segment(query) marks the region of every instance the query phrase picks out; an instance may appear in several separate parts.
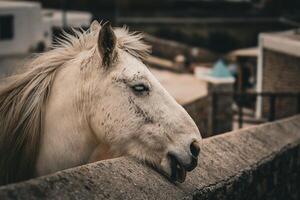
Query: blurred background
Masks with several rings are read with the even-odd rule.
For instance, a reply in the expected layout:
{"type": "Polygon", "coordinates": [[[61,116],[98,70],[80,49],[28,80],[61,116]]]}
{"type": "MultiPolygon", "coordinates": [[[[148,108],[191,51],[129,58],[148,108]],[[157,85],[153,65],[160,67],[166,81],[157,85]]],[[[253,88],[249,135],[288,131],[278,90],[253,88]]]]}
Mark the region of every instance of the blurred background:
{"type": "Polygon", "coordinates": [[[135,30],[141,30],[159,37],[176,40],[190,45],[199,46],[220,53],[225,53],[233,49],[256,45],[258,32],[282,30],[295,27],[297,24],[291,23],[300,19],[300,2],[297,0],[291,0],[287,1],[281,0],[153,0],[149,1],[143,0],[39,0],[43,8],[51,9],[87,11],[91,14],[93,19],[106,20],[111,21],[113,25],[118,26],[125,24],[135,30]]]}
{"type": "Polygon", "coordinates": [[[184,106],[195,121],[204,137],[213,135],[244,127],[252,126],[290,116],[300,112],[300,84],[299,80],[300,72],[300,37],[298,29],[300,25],[300,0],[150,0],[60,0],[16,1],[0,1],[0,76],[5,77],[20,69],[25,61],[35,52],[43,52],[50,49],[56,37],[60,37],[62,30],[69,32],[71,27],[87,29],[92,20],[109,21],[115,26],[127,25],[131,31],[142,31],[145,35],[144,41],[152,45],[152,55],[145,60],[151,70],[163,85],[180,104],[184,106]]]}

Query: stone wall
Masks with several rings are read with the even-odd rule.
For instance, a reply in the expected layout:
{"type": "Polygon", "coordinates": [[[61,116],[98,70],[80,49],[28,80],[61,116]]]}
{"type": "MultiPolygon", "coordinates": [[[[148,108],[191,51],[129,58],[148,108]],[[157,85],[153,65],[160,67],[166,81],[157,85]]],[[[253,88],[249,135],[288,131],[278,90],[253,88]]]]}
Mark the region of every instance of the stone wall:
{"type": "Polygon", "coordinates": [[[95,163],[63,171],[47,176],[34,179],[24,182],[0,187],[0,199],[200,199],[217,200],[251,199],[274,200],[279,199],[290,200],[298,200],[300,196],[300,115],[277,122],[270,123],[209,138],[203,141],[199,165],[196,169],[189,173],[185,182],[181,184],[171,183],[165,178],[149,167],[130,158],[119,158],[95,163]]]}
{"type": "MultiPolygon", "coordinates": [[[[263,52],[263,72],[262,87],[262,91],[271,92],[300,92],[300,57],[298,57],[278,52],[272,50],[264,49],[263,52]]],[[[297,113],[297,97],[281,97],[276,99],[276,117],[277,119],[293,115],[297,113]]],[[[263,116],[268,118],[269,110],[269,100],[266,96],[263,100],[263,116]]]]}

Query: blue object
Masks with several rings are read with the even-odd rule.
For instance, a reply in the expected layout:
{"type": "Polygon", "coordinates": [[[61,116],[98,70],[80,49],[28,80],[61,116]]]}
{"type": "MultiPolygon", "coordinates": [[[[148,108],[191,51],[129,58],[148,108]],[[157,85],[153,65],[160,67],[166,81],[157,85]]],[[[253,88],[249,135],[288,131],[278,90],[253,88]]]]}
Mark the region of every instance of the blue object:
{"type": "Polygon", "coordinates": [[[231,78],[233,77],[226,65],[222,60],[217,61],[214,65],[212,70],[209,74],[210,76],[218,78],[231,78]]]}

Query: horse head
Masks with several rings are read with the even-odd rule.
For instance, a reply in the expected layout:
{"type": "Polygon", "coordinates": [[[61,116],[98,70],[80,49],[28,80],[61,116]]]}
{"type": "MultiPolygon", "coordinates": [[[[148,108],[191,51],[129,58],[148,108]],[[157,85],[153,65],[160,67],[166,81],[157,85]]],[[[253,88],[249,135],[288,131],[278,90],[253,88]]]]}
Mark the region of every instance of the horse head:
{"type": "MultiPolygon", "coordinates": [[[[123,45],[116,35],[109,23],[105,23],[99,30],[95,57],[97,65],[91,72],[93,74],[90,78],[89,82],[92,86],[87,88],[92,88],[88,110],[89,120],[91,129],[101,143],[108,147],[111,157],[127,155],[137,158],[151,164],[160,171],[175,181],[184,182],[186,175],[186,171],[192,171],[197,165],[197,161],[200,150],[199,144],[201,139],[200,133],[194,122],[184,108],[176,102],[172,96],[167,92],[139,58],[124,48],[119,48],[123,45]]],[[[97,27],[97,23],[93,25],[97,27]]]]}

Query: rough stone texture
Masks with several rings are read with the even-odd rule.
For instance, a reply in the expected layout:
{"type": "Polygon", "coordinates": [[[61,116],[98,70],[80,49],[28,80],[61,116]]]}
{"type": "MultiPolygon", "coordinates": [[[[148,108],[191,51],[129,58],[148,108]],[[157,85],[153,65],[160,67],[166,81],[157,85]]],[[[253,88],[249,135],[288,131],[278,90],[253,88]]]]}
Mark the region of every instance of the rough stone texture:
{"type": "MultiPolygon", "coordinates": [[[[264,49],[263,54],[263,74],[262,91],[271,92],[300,92],[300,58],[282,53],[277,52],[272,50],[264,49]]],[[[276,100],[276,117],[277,119],[285,117],[290,116],[297,113],[297,101],[296,97],[281,97],[276,100]]],[[[269,110],[269,99],[265,97],[263,100],[263,116],[268,118],[269,110]]]]}
{"type": "Polygon", "coordinates": [[[298,200],[300,196],[300,147],[300,115],[284,120],[209,138],[203,141],[199,165],[196,169],[189,173],[185,182],[181,184],[173,184],[155,171],[141,163],[129,158],[119,158],[95,163],[63,171],[47,176],[23,182],[0,187],[0,199],[200,199],[219,200],[228,199],[270,199],[298,200]]]}

